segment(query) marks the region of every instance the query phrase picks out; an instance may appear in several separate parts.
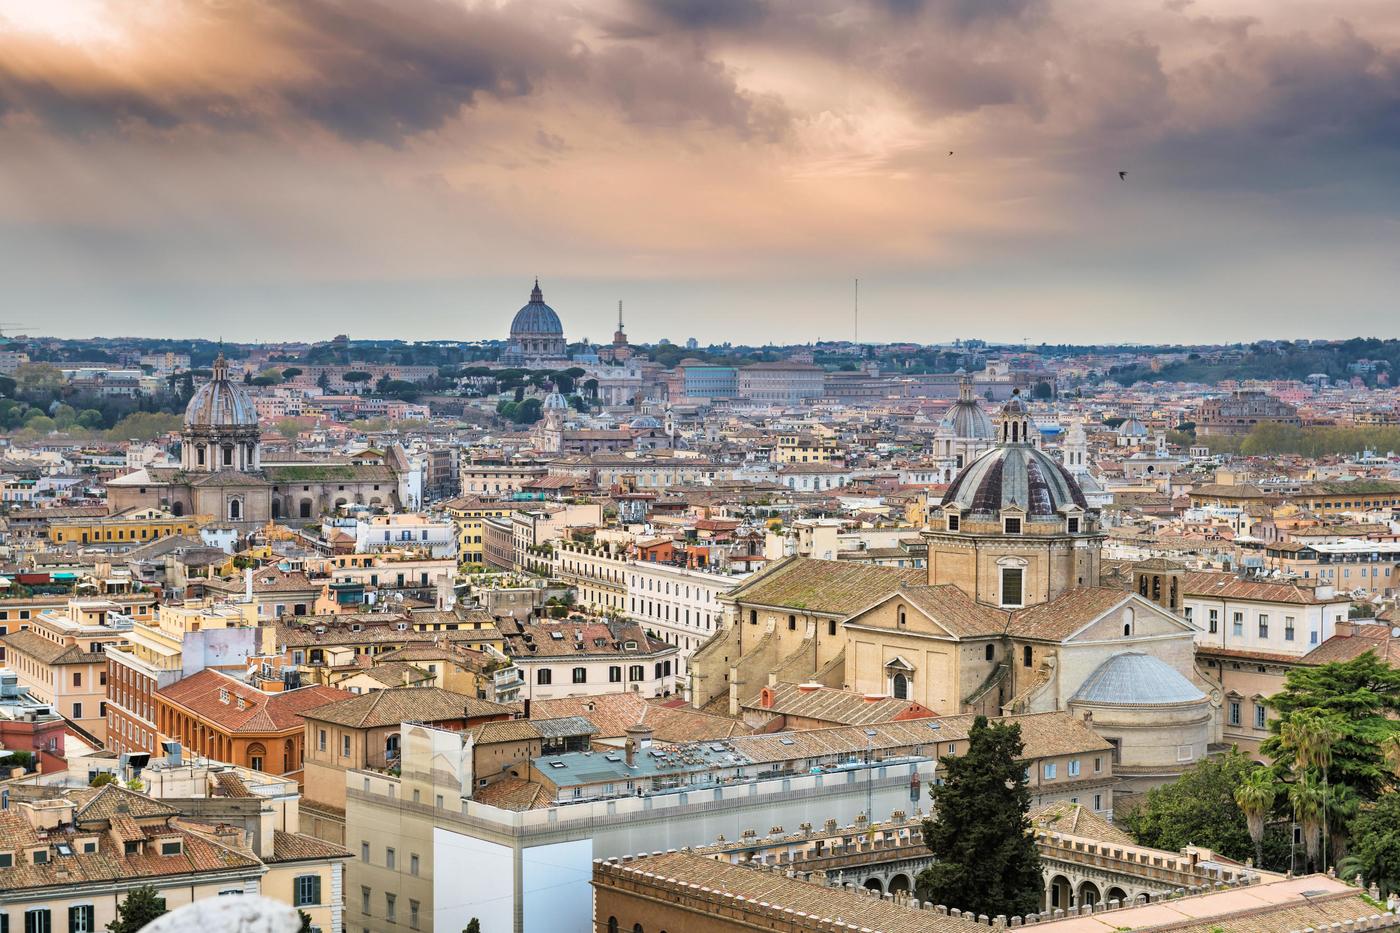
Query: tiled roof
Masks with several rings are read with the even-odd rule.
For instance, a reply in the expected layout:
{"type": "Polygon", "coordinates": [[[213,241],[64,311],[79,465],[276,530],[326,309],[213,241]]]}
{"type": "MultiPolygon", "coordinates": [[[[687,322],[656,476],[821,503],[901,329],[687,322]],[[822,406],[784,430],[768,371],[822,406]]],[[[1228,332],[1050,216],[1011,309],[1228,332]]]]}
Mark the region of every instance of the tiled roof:
{"type": "MultiPolygon", "coordinates": [[[[1268,581],[1244,580],[1231,573],[1203,571],[1186,574],[1182,581],[1182,593],[1191,596],[1235,600],[1258,601],[1307,605],[1322,603],[1311,587],[1302,587],[1295,583],[1268,581]]],[[[1345,601],[1345,596],[1336,596],[1332,601],[1345,601]]]]}
{"type": "Polygon", "coordinates": [[[834,724],[853,725],[893,721],[902,714],[907,718],[926,718],[934,715],[931,710],[909,701],[888,697],[869,698],[861,694],[825,686],[782,683],[766,689],[771,692],[771,705],[762,705],[762,693],[756,695],[743,704],[745,708],[761,712],[811,719],[834,724]]]}
{"type": "Polygon", "coordinates": [[[545,808],[552,805],[544,785],[537,784],[518,778],[506,778],[473,790],[472,797],[475,802],[502,809],[517,811],[545,808]]]}
{"type": "Polygon", "coordinates": [[[285,832],[280,830],[274,830],[274,844],[272,857],[264,860],[271,862],[281,862],[338,858],[349,858],[351,853],[343,847],[306,834],[285,832]]]}
{"type": "Polygon", "coordinates": [[[80,822],[108,821],[120,813],[132,819],[142,819],[174,816],[180,813],[178,809],[163,802],[110,783],[75,811],[75,819],[80,822]]]}
{"type": "Polygon", "coordinates": [[[104,659],[104,655],[97,653],[90,653],[75,645],[60,645],[32,631],[17,631],[1,637],[0,641],[12,650],[33,658],[46,665],[97,663],[104,659]]]}
{"type": "Polygon", "coordinates": [[[436,687],[394,687],[346,698],[324,705],[305,709],[303,716],[354,728],[372,728],[406,722],[430,723],[448,720],[471,719],[510,715],[511,710],[503,705],[436,687]]]}
{"type": "Polygon", "coordinates": [[[1010,618],[1007,612],[979,603],[957,586],[949,584],[935,585],[916,585],[902,586],[895,595],[902,597],[927,615],[954,636],[965,638],[1002,635],[1006,630],[1010,618]]]}
{"type": "Polygon", "coordinates": [[[157,696],[187,710],[228,733],[247,732],[282,732],[302,728],[304,723],[301,714],[305,711],[350,696],[346,692],[319,685],[273,693],[265,693],[228,675],[207,668],[158,691],[157,696]],[[226,691],[227,703],[221,698],[221,691],[226,691]],[[238,698],[243,699],[243,709],[238,708],[238,698]]]}
{"type": "Polygon", "coordinates": [[[1133,837],[1093,811],[1075,803],[1059,801],[1032,810],[1028,816],[1033,827],[1108,843],[1123,845],[1139,845],[1133,837]]]}
{"type": "MultiPolygon", "coordinates": [[[[819,922],[839,922],[855,929],[893,933],[969,933],[979,928],[973,920],[946,916],[934,911],[913,910],[909,907],[827,886],[789,878],[785,874],[742,866],[685,852],[672,851],[631,860],[627,865],[651,874],[664,883],[670,879],[768,906],[768,910],[791,911],[807,915],[808,920],[801,922],[801,929],[816,929],[819,922]]],[[[733,905],[729,912],[742,909],[742,905],[733,905]]],[[[643,877],[642,884],[657,883],[643,877]]]]}
{"type": "Polygon", "coordinates": [[[661,742],[681,742],[714,740],[749,734],[752,730],[741,721],[700,712],[689,708],[674,709],[651,703],[636,693],[623,692],[589,697],[572,697],[533,701],[531,708],[531,721],[564,717],[582,717],[595,725],[601,738],[622,737],[629,726],[644,723],[652,728],[654,740],[661,742]]]}
{"type": "Polygon", "coordinates": [[[1131,598],[1132,594],[1121,589],[1093,586],[1085,586],[1066,590],[1050,601],[1013,612],[1007,633],[1015,637],[1055,640],[1062,640],[1122,602],[1131,598]]]}
{"type": "Polygon", "coordinates": [[[927,581],[927,571],[918,569],[901,569],[846,561],[791,557],[773,564],[741,585],[728,596],[737,602],[796,609],[823,614],[845,616],[869,606],[895,590],[902,581],[914,586],[927,581]]]}

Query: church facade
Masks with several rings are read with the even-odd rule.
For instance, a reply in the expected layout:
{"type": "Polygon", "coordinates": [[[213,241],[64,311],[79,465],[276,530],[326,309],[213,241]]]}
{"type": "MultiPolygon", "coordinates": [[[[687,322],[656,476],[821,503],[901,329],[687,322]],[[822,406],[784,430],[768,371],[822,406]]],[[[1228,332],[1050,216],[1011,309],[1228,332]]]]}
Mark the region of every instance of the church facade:
{"type": "Polygon", "coordinates": [[[416,508],[421,502],[422,468],[411,463],[399,447],[341,460],[264,462],[256,408],[243,386],[229,379],[228,365],[221,355],[214,365],[211,379],[199,387],[187,406],[182,434],[179,467],[147,466],[108,482],[108,507],[113,514],[134,507],[155,507],[176,515],[211,515],[217,523],[249,531],[270,521],[314,520],[343,506],[354,505],[392,509],[416,508]]]}
{"type": "Polygon", "coordinates": [[[977,713],[995,716],[1067,710],[1090,722],[1116,749],[1115,773],[1135,790],[1166,781],[1205,755],[1218,730],[1218,706],[1199,685],[1194,663],[1194,628],[1168,604],[1161,604],[1128,589],[1100,585],[1101,545],[1097,510],[1090,508],[1069,470],[1035,446],[1035,427],[1024,402],[1015,395],[994,419],[994,445],[965,465],[929,517],[927,569],[909,570],[790,556],[751,578],[726,597],[728,624],[691,658],[690,695],[695,706],[736,711],[771,682],[812,683],[918,703],[942,715],[977,713]]]}

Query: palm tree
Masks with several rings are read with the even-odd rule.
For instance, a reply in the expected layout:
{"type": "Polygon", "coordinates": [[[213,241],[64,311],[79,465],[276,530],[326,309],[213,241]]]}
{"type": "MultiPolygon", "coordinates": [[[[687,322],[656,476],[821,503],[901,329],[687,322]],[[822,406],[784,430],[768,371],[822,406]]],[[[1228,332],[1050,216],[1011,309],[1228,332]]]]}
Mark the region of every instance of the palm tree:
{"type": "Polygon", "coordinates": [[[1262,843],[1266,820],[1272,809],[1278,793],[1278,785],[1272,772],[1263,766],[1251,771],[1234,791],[1234,799],[1246,818],[1249,833],[1255,845],[1256,856],[1255,867],[1262,867],[1262,843]]]}
{"type": "MultiPolygon", "coordinates": [[[[1327,858],[1328,812],[1328,772],[1332,759],[1331,746],[1340,738],[1341,730],[1336,721],[1320,710],[1296,710],[1280,727],[1280,737],[1285,748],[1293,752],[1295,769],[1299,774],[1299,782],[1311,770],[1321,771],[1321,800],[1320,815],[1322,823],[1320,830],[1323,846],[1322,868],[1326,866],[1327,858]]],[[[1309,856],[1310,862],[1314,853],[1310,849],[1309,856]]],[[[1298,822],[1304,822],[1300,813],[1298,822]]]]}
{"type": "Polygon", "coordinates": [[[1322,785],[1311,773],[1304,772],[1289,787],[1289,799],[1296,817],[1302,829],[1307,859],[1307,867],[1311,868],[1316,865],[1323,820],[1324,808],[1322,785]]]}
{"type": "Polygon", "coordinates": [[[1361,799],[1349,785],[1339,783],[1338,787],[1330,789],[1325,799],[1325,825],[1330,827],[1329,839],[1331,858],[1338,865],[1347,854],[1347,845],[1352,821],[1360,809],[1361,799]]]}

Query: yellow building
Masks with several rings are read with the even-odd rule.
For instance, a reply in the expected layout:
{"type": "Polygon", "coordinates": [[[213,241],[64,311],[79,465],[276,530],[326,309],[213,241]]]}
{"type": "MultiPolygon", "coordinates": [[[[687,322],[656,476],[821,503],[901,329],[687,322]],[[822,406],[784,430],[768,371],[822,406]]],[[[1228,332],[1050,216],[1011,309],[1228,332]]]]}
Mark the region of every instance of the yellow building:
{"type": "Polygon", "coordinates": [[[489,517],[500,517],[508,515],[516,508],[515,504],[510,502],[486,501],[472,497],[463,497],[446,502],[443,506],[456,525],[458,534],[458,558],[464,564],[484,563],[482,519],[489,517]]]}
{"type": "Polygon", "coordinates": [[[834,440],[805,434],[781,434],[770,455],[770,461],[777,464],[798,463],[830,463],[842,461],[844,457],[844,451],[841,445],[834,440]]]}
{"type": "Polygon", "coordinates": [[[49,527],[49,539],[58,544],[98,545],[120,547],[132,547],[171,535],[196,535],[201,527],[213,519],[208,515],[192,515],[178,516],[154,507],[137,507],[109,516],[71,518],[52,522],[49,527]]]}

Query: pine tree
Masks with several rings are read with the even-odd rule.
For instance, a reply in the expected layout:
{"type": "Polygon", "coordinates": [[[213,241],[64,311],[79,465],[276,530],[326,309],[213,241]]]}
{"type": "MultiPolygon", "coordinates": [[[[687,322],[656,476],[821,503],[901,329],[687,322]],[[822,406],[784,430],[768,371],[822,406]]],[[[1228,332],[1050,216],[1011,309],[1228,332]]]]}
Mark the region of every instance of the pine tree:
{"type": "Polygon", "coordinates": [[[463,933],[481,933],[481,929],[479,920],[473,916],[469,922],[463,933]]]}
{"type": "Polygon", "coordinates": [[[149,884],[130,889],[125,899],[116,908],[117,918],[107,924],[108,933],[136,933],[152,921],[167,913],[166,900],[158,896],[156,889],[149,884]]]}
{"type": "Polygon", "coordinates": [[[919,898],[987,917],[1032,914],[1040,909],[1042,882],[1039,857],[1028,817],[1030,799],[1019,724],[990,723],[980,715],[972,727],[967,754],[940,758],[939,771],[943,783],[930,788],[936,816],[924,822],[924,838],[937,862],[918,876],[916,890],[919,898]]]}

